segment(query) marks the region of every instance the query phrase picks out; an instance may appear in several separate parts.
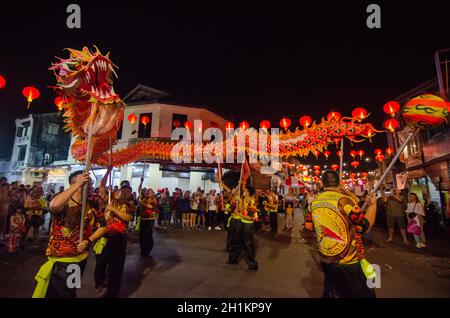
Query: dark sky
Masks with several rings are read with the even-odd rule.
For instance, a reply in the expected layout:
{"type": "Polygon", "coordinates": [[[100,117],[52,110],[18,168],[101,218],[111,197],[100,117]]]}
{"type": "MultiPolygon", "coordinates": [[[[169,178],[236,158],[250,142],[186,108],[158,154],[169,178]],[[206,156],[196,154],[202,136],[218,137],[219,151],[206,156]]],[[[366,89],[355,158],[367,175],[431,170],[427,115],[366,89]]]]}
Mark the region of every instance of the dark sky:
{"type": "MultiPolygon", "coordinates": [[[[371,30],[366,27],[366,1],[315,1],[311,4],[272,1],[268,3],[236,1],[161,1],[157,3],[149,1],[25,1],[2,1],[0,13],[0,72],[9,82],[0,92],[1,117],[0,155],[10,154],[14,132],[14,119],[26,114],[26,103],[21,93],[23,87],[31,83],[40,89],[42,96],[32,104],[32,112],[47,112],[55,110],[54,93],[45,86],[54,84],[52,73],[47,70],[55,55],[68,56],[61,50],[66,47],[80,48],[84,45],[98,45],[102,51],[111,51],[111,60],[119,66],[119,78],[114,87],[123,96],[139,83],[170,92],[179,100],[189,104],[204,105],[236,121],[246,119],[255,125],[262,119],[271,119],[273,125],[284,115],[289,116],[296,124],[300,115],[307,114],[316,119],[326,115],[331,108],[348,115],[355,106],[363,106],[375,114],[372,120],[379,129],[385,117],[381,112],[383,103],[436,75],[433,56],[435,50],[450,47],[449,31],[450,1],[375,1],[382,7],[382,30],[371,30]],[[66,27],[66,6],[72,2],[80,4],[82,12],[82,30],[71,30],[66,27]]],[[[384,141],[381,137],[374,141],[383,145],[384,141]]]]}

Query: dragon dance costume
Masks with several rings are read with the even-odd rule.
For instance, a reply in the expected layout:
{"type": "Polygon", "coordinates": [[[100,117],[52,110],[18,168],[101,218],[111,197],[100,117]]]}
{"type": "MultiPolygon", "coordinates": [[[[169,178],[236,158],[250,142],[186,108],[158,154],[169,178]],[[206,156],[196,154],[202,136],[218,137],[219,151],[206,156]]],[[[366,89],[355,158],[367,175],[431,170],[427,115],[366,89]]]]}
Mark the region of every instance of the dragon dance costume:
{"type": "Polygon", "coordinates": [[[153,236],[153,231],[156,219],[158,212],[157,208],[158,202],[155,196],[152,197],[144,198],[140,200],[141,207],[140,218],[139,235],[139,239],[141,251],[141,255],[148,256],[151,252],[153,248],[154,243],[153,236]]]}
{"type": "Polygon", "coordinates": [[[238,264],[240,255],[242,249],[244,250],[244,254],[249,266],[249,269],[254,270],[258,270],[258,265],[255,259],[254,232],[255,232],[254,221],[258,220],[258,216],[255,199],[252,196],[243,198],[238,197],[236,201],[236,206],[234,215],[232,218],[234,219],[233,224],[230,229],[231,234],[231,243],[228,264],[238,264]]]}
{"type": "MultiPolygon", "coordinates": [[[[119,294],[126,256],[127,240],[126,234],[128,226],[128,222],[122,220],[111,212],[111,218],[104,220],[102,226],[106,226],[107,232],[94,248],[96,255],[96,264],[94,272],[94,277],[96,288],[107,282],[107,292],[105,296],[107,298],[117,298],[119,294]]],[[[124,213],[129,213],[130,209],[126,202],[122,203],[115,199],[112,200],[113,205],[124,213]]]]}
{"type": "MultiPolygon", "coordinates": [[[[81,205],[73,200],[71,198],[62,211],[52,215],[53,219],[51,227],[49,242],[46,251],[46,255],[49,259],[40,269],[35,278],[38,283],[33,294],[32,298],[76,298],[76,288],[69,288],[67,284],[68,277],[73,271],[67,269],[71,265],[78,265],[80,270],[80,274],[83,274],[87,261],[88,253],[84,252],[80,254],[77,250],[77,246],[79,242],[81,217],[81,205]]],[[[88,206],[85,218],[85,224],[84,233],[85,237],[89,237],[92,233],[92,229],[95,219],[92,209],[88,206]]]]}
{"type": "Polygon", "coordinates": [[[363,298],[375,297],[374,291],[367,286],[367,279],[375,277],[374,270],[364,257],[364,249],[361,237],[362,233],[366,232],[369,227],[369,222],[361,212],[359,207],[350,197],[334,191],[326,191],[316,196],[311,205],[313,229],[315,233],[317,245],[325,278],[325,282],[324,298],[330,298],[365,297],[363,298]]]}

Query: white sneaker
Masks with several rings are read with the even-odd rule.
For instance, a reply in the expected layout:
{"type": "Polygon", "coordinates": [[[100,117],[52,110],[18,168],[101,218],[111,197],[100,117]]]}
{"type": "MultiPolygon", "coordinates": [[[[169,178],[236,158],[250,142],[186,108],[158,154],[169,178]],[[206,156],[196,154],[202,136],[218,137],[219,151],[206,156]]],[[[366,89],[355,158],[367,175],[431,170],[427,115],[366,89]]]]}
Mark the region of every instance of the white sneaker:
{"type": "Polygon", "coordinates": [[[423,243],[421,242],[419,243],[423,249],[424,248],[427,246],[423,243]]]}
{"type": "Polygon", "coordinates": [[[421,243],[416,243],[415,247],[416,245],[416,248],[422,248],[423,247],[421,243]]]}
{"type": "Polygon", "coordinates": [[[220,230],[222,229],[218,226],[214,229],[216,230],[220,230]]]}
{"type": "Polygon", "coordinates": [[[208,228],[208,230],[211,230],[212,229],[210,225],[208,228]]]}

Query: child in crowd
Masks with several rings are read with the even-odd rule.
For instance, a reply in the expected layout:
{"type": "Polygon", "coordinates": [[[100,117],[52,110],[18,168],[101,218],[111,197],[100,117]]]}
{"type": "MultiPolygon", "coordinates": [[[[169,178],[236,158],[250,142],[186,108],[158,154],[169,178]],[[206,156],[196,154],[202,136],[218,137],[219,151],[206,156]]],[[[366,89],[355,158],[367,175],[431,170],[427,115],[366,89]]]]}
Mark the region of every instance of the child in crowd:
{"type": "Polygon", "coordinates": [[[286,228],[289,229],[287,230],[292,229],[293,225],[293,213],[294,207],[293,209],[292,204],[289,203],[286,208],[285,210],[286,212],[286,228]]]}
{"type": "Polygon", "coordinates": [[[20,242],[20,235],[25,232],[26,234],[26,230],[24,230],[25,224],[24,210],[23,206],[18,206],[15,212],[12,216],[11,214],[9,235],[8,250],[10,252],[15,252],[20,242]]]}

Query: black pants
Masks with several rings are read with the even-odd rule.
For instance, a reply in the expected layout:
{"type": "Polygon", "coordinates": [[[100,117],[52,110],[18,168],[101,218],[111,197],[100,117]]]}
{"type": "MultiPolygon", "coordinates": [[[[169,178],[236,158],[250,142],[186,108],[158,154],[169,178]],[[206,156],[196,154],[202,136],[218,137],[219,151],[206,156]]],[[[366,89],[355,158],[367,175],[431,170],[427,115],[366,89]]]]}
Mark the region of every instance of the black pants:
{"type": "Polygon", "coordinates": [[[278,213],[276,212],[270,212],[269,215],[270,215],[270,219],[271,231],[275,233],[279,232],[278,231],[278,213]]]}
{"type": "Polygon", "coordinates": [[[87,263],[87,259],[86,259],[78,263],[70,263],[56,262],[54,265],[46,294],[46,298],[77,298],[77,288],[69,288],[67,283],[69,276],[75,273],[73,270],[67,271],[68,266],[72,264],[77,264],[80,268],[80,280],[83,274],[87,263]]]}
{"type": "Polygon", "coordinates": [[[206,214],[206,218],[207,226],[215,227],[217,225],[216,222],[216,211],[207,211],[206,214]]]}
{"type": "Polygon", "coordinates": [[[96,286],[97,287],[107,281],[107,292],[105,296],[107,298],[117,298],[119,295],[121,283],[124,267],[126,254],[127,240],[126,236],[122,234],[118,235],[107,236],[108,241],[102,253],[95,256],[97,261],[94,272],[94,278],[96,286]]]}
{"type": "Polygon", "coordinates": [[[360,263],[347,265],[329,264],[322,262],[322,267],[325,277],[323,298],[376,298],[375,291],[367,286],[367,280],[361,267],[360,263]]]}
{"type": "Polygon", "coordinates": [[[240,255],[242,249],[244,250],[244,254],[249,267],[257,267],[257,263],[255,259],[254,234],[255,229],[253,223],[245,223],[236,219],[231,229],[231,247],[229,255],[229,263],[238,263],[240,255]]]}
{"type": "MultiPolygon", "coordinates": [[[[231,251],[232,239],[232,229],[234,225],[234,224],[237,220],[233,218],[231,218],[229,223],[229,227],[226,227],[227,234],[226,247],[226,251],[230,252],[231,251]]],[[[228,218],[226,220],[228,223],[228,218]]],[[[229,216],[227,215],[226,215],[227,217],[229,216]]]]}
{"type": "Polygon", "coordinates": [[[149,255],[153,248],[154,241],[153,240],[153,232],[155,220],[153,219],[149,220],[145,220],[141,219],[140,224],[139,239],[141,251],[141,255],[149,255]]]}

